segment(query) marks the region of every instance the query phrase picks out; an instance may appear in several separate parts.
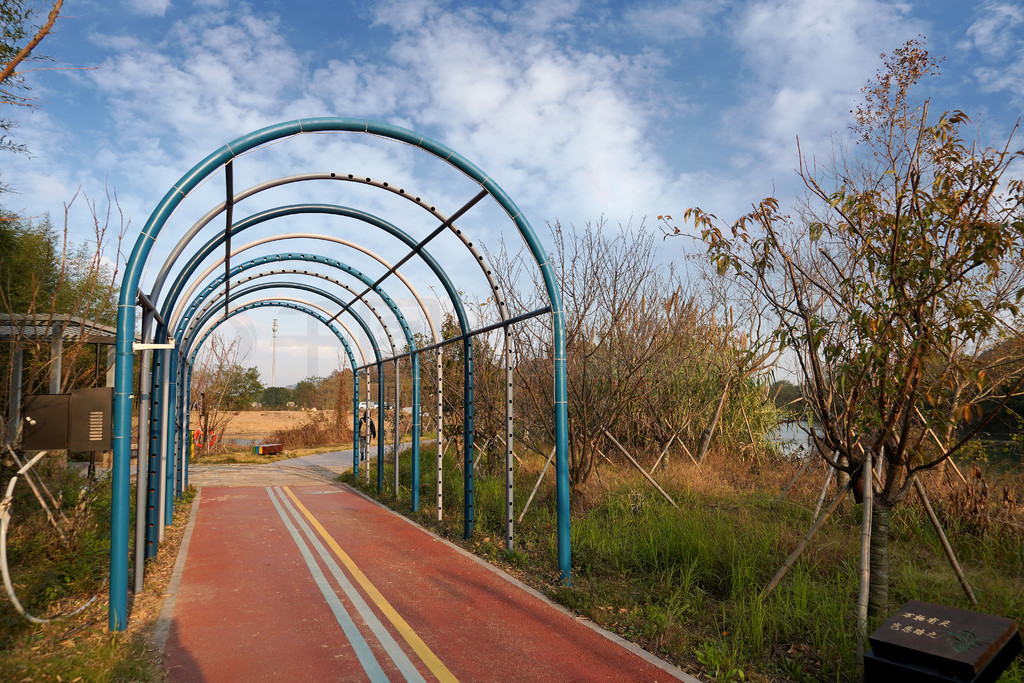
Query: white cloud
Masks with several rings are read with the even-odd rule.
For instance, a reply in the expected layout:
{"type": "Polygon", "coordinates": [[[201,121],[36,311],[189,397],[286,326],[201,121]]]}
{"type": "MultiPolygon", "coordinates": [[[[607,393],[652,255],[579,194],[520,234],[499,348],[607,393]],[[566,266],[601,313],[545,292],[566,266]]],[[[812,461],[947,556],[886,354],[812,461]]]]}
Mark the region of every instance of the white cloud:
{"type": "Polygon", "coordinates": [[[579,0],[532,0],[527,2],[521,11],[523,25],[528,29],[540,33],[572,27],[571,20],[580,8],[579,0]]]}
{"type": "Polygon", "coordinates": [[[146,16],[154,16],[163,17],[171,4],[171,0],[123,0],[123,4],[132,12],[138,14],[146,16]]]}
{"type": "Polygon", "coordinates": [[[127,136],[135,145],[154,138],[180,142],[168,151],[177,153],[184,149],[213,149],[241,133],[276,121],[283,99],[304,81],[299,56],[280,38],[276,19],[250,16],[231,17],[225,13],[196,13],[176,25],[163,44],[150,46],[131,41],[110,41],[116,53],[92,74],[95,84],[112,99],[111,113],[121,130],[121,143],[127,136]]]}
{"type": "Polygon", "coordinates": [[[654,36],[660,39],[676,40],[704,35],[711,30],[711,22],[726,6],[725,0],[687,0],[683,2],[674,2],[667,4],[649,4],[629,7],[625,13],[626,22],[640,33],[654,36]]]}
{"type": "MultiPolygon", "coordinates": [[[[424,10],[423,16],[434,17],[408,30],[401,21],[390,26],[400,32],[391,52],[405,78],[398,80],[400,93],[409,92],[409,84],[420,84],[419,99],[411,119],[422,128],[441,131],[440,138],[479,164],[520,200],[545,209],[544,218],[559,216],[594,217],[604,212],[616,217],[655,212],[654,200],[666,191],[666,171],[656,152],[644,140],[653,115],[639,85],[650,83],[649,57],[616,56],[605,52],[568,50],[538,33],[506,32],[508,26],[485,23],[474,13],[434,13],[424,10]]],[[[562,16],[572,8],[571,3],[551,16],[562,16]]]]}
{"type": "Polygon", "coordinates": [[[726,125],[738,131],[751,131],[737,136],[756,150],[767,167],[780,172],[793,169],[796,161],[795,137],[800,136],[805,154],[828,153],[833,134],[847,130],[850,110],[859,96],[859,91],[879,66],[878,55],[901,45],[906,39],[922,32],[922,28],[906,16],[907,7],[877,1],[841,0],[823,4],[815,0],[768,0],[749,7],[738,24],[734,40],[757,77],[752,80],[744,105],[726,116],[726,125]]]}
{"type": "Polygon", "coordinates": [[[974,47],[990,55],[1003,56],[1012,51],[1019,51],[1021,43],[1019,26],[1024,22],[1024,10],[1018,5],[1002,3],[987,3],[979,10],[980,18],[973,22],[967,30],[967,36],[974,47]]]}
{"type": "Polygon", "coordinates": [[[1020,6],[1003,3],[987,3],[978,10],[979,17],[967,30],[967,46],[977,49],[988,63],[979,65],[972,72],[987,92],[1011,92],[1018,102],[1024,95],[1024,40],[1021,36],[1021,29],[1024,22],[1024,10],[1020,6]]]}

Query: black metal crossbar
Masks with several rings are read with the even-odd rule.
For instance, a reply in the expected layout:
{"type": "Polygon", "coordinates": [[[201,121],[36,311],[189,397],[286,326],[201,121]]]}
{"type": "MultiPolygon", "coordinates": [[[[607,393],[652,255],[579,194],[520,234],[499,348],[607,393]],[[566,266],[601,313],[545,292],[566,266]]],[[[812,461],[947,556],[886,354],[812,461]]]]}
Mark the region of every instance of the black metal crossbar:
{"type": "Polygon", "coordinates": [[[482,190],[426,237],[422,240],[405,256],[392,266],[377,280],[330,319],[328,323],[334,322],[354,304],[379,285],[405,263],[415,256],[434,238],[448,228],[471,208],[488,194],[487,190],[482,190]]]}
{"type": "Polygon", "coordinates": [[[546,306],[541,308],[471,331],[469,333],[446,339],[436,343],[419,348],[414,351],[409,351],[380,361],[359,366],[356,371],[395,361],[412,355],[427,352],[469,338],[507,327],[522,321],[551,312],[551,306],[546,306]]]}
{"type": "Polygon", "coordinates": [[[230,264],[231,244],[231,231],[233,220],[233,200],[234,196],[233,187],[233,160],[228,160],[225,166],[225,182],[226,188],[225,211],[225,298],[224,302],[225,320],[229,313],[230,291],[230,276],[231,268],[230,264]]]}

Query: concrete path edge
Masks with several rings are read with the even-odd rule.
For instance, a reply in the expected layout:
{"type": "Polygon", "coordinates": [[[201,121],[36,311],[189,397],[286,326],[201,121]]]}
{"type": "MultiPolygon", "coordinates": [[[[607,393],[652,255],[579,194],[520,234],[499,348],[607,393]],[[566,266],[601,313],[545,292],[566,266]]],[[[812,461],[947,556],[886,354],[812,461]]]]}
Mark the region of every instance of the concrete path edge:
{"type": "Polygon", "coordinates": [[[171,626],[177,596],[181,582],[189,546],[195,525],[202,492],[202,488],[197,488],[196,493],[192,501],[192,506],[175,562],[151,641],[159,656],[162,657],[171,626]]]}

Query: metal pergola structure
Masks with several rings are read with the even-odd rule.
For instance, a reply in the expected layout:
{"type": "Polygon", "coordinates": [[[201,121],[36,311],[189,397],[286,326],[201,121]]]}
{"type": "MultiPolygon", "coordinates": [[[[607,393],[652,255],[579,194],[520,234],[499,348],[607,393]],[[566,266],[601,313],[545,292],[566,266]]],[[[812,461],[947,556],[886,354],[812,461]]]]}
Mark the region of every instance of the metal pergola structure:
{"type": "MultiPolygon", "coordinates": [[[[192,168],[167,192],[148,219],[130,255],[121,284],[115,349],[109,629],[117,631],[127,628],[132,398],[134,353],[140,352],[139,445],[136,529],[135,589],[143,587],[145,559],[153,556],[172,515],[173,502],[188,485],[188,430],[192,367],[199,350],[218,326],[240,313],[270,306],[301,312],[326,327],[342,343],[353,372],[353,421],[358,418],[361,374],[369,392],[369,372],[376,368],[379,404],[384,404],[384,366],[393,362],[395,391],[394,488],[397,496],[399,463],[399,360],[409,357],[412,371],[412,507],[419,506],[420,356],[436,350],[438,443],[437,514],[441,519],[442,400],[441,348],[461,342],[463,353],[464,534],[473,534],[473,337],[497,331],[504,333],[507,519],[506,548],[512,548],[512,482],[513,412],[510,326],[538,315],[551,314],[554,357],[554,405],[558,559],[561,581],[571,580],[564,313],[554,270],[532,227],[509,196],[481,170],[450,148],[404,128],[367,120],[327,117],[290,121],[258,130],[226,144],[192,168]],[[457,210],[446,216],[425,200],[387,181],[340,173],[310,173],[274,179],[235,193],[233,160],[242,154],[308,133],[356,133],[408,145],[433,156],[472,180],[481,189],[457,210]],[[484,258],[457,221],[487,197],[508,216],[538,266],[549,303],[536,311],[510,317],[502,292],[484,258]],[[276,187],[316,180],[358,183],[406,199],[431,214],[438,226],[419,240],[387,221],[359,209],[327,204],[298,204],[278,206],[235,221],[232,213],[237,202],[276,187]],[[353,220],[406,246],[407,254],[392,264],[352,240],[306,232],[281,234],[232,248],[232,238],[249,228],[282,217],[315,215],[353,220]],[[474,329],[447,269],[426,249],[429,243],[443,233],[455,234],[481,269],[502,320],[474,329]],[[226,198],[185,231],[161,268],[148,295],[139,285],[156,239],[182,201],[223,168],[226,198]],[[375,278],[335,258],[303,252],[283,252],[232,264],[232,258],[256,246],[293,238],[320,240],[360,251],[384,269],[375,278]],[[460,333],[442,341],[418,292],[399,269],[414,259],[427,267],[442,284],[460,333]],[[393,274],[414,297],[430,323],[431,343],[419,347],[404,317],[384,285],[393,274]],[[240,302],[242,298],[274,288],[312,294],[336,308],[336,312],[298,296],[276,296],[240,302]],[[222,214],[225,228],[199,247],[191,244],[196,236],[222,214]],[[367,354],[344,321],[353,321],[368,339],[372,352],[367,354]],[[407,347],[396,346],[391,320],[398,325],[407,347]],[[388,341],[384,348],[378,342],[373,319],[388,341]],[[224,255],[200,273],[201,265],[220,252],[224,255]],[[316,285],[294,279],[300,275],[319,279],[316,285]],[[141,330],[136,338],[136,316],[141,307],[141,330]],[[223,274],[207,280],[220,267],[223,274]],[[383,300],[385,310],[372,305],[383,300]]],[[[382,491],[384,445],[382,411],[378,411],[377,486],[382,491]]],[[[358,477],[360,464],[358,425],[354,424],[353,471],[358,477]]]]}
{"type": "Polygon", "coordinates": [[[8,433],[12,440],[19,430],[23,387],[24,343],[46,342],[50,347],[48,378],[48,394],[58,394],[61,389],[62,361],[65,342],[95,344],[97,354],[96,365],[98,375],[100,367],[104,368],[105,381],[108,386],[113,384],[113,353],[117,332],[116,328],[96,321],[68,314],[0,314],[0,343],[11,344],[11,373],[9,387],[7,423],[8,433]],[[100,346],[108,346],[107,358],[100,358],[100,346]]]}

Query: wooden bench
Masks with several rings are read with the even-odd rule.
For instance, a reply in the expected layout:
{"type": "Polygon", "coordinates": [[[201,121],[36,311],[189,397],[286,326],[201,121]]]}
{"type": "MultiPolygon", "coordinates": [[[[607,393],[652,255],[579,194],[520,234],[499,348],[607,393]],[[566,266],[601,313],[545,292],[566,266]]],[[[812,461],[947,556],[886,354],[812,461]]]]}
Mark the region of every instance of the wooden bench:
{"type": "Polygon", "coordinates": [[[284,449],[283,444],[279,443],[269,443],[267,444],[257,444],[253,446],[253,453],[259,455],[281,453],[284,449]]]}

